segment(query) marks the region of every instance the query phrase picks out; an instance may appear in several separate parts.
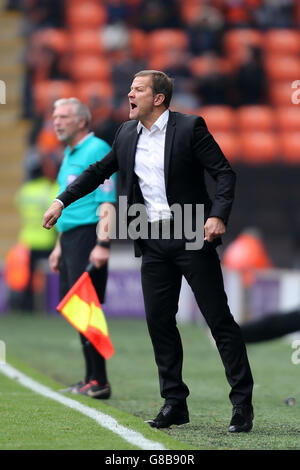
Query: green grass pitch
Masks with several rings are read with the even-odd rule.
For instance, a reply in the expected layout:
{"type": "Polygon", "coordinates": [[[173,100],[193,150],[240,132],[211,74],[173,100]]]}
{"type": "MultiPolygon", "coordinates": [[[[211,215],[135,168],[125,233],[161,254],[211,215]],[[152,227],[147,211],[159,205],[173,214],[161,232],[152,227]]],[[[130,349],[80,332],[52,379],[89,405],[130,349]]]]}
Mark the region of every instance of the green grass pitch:
{"type": "MultiPolygon", "coordinates": [[[[157,371],[145,321],[108,319],[109,330],[115,347],[115,354],[107,363],[109,379],[113,390],[111,399],[105,403],[85,397],[74,398],[117,418],[122,424],[143,433],[148,439],[160,441],[169,449],[230,450],[251,450],[300,449],[300,388],[299,377],[300,365],[292,365],[291,356],[293,352],[289,338],[253,345],[247,347],[255,382],[254,395],[255,420],[253,430],[247,434],[231,435],[227,430],[231,415],[231,405],[228,398],[229,389],[218,353],[209,340],[203,327],[199,325],[179,325],[184,349],[183,377],[190,390],[188,401],[190,413],[190,423],[181,427],[173,427],[163,431],[152,430],[143,421],[155,416],[163,403],[159,394],[157,371]],[[295,406],[287,406],[284,399],[289,396],[296,398],[295,406]]],[[[47,399],[33,393],[0,374],[0,390],[1,400],[0,417],[2,424],[0,431],[0,449],[135,449],[110,432],[100,432],[98,425],[88,418],[47,399]]],[[[63,318],[43,314],[23,315],[14,313],[0,317],[0,339],[6,342],[7,361],[31,377],[57,389],[62,385],[68,385],[82,379],[83,361],[77,332],[63,318]]]]}

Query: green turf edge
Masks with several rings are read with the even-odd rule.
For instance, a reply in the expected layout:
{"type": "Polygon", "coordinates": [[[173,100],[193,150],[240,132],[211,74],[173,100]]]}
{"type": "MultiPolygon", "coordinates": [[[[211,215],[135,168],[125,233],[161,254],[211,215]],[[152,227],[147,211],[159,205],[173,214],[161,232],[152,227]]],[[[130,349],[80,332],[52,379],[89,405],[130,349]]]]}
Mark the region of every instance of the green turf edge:
{"type": "Polygon", "coordinates": [[[129,443],[111,430],[101,428],[98,423],[87,416],[56,401],[52,400],[25,387],[16,380],[12,380],[4,374],[0,374],[1,392],[1,398],[6,395],[6,400],[1,400],[1,406],[0,449],[7,451],[32,451],[36,450],[51,451],[104,451],[108,450],[117,451],[127,451],[140,450],[139,446],[129,443]]]}
{"type": "MultiPolygon", "coordinates": [[[[170,437],[163,432],[152,428],[141,419],[111,406],[106,402],[99,400],[94,400],[87,397],[67,394],[64,396],[68,396],[71,398],[92,408],[96,409],[113,417],[122,425],[141,433],[145,438],[162,444],[169,450],[198,450],[198,449],[171,437],[170,437]]],[[[51,378],[34,369],[22,361],[12,356],[8,355],[6,359],[8,364],[9,364],[38,382],[56,391],[62,388],[62,384],[55,381],[51,378]]]]}

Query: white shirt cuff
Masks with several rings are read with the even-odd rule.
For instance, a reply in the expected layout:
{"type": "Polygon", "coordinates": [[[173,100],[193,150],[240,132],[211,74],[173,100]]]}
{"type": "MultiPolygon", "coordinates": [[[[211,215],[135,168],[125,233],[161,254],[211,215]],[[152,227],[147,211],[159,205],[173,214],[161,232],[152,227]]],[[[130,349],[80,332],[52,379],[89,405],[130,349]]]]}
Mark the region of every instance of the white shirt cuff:
{"type": "Polygon", "coordinates": [[[61,200],[56,198],[56,200],[55,198],[53,202],[55,202],[55,201],[60,203],[64,209],[64,204],[61,200]]]}

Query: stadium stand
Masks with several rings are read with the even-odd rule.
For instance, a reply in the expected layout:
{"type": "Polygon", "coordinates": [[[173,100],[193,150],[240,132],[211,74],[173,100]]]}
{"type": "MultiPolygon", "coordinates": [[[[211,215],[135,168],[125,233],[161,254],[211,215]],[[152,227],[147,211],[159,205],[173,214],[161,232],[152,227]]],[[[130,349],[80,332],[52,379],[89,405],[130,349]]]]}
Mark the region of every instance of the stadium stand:
{"type": "MultiPolygon", "coordinates": [[[[22,87],[24,71],[24,66],[20,61],[20,57],[24,52],[23,41],[18,35],[22,17],[19,12],[11,11],[3,11],[0,18],[0,35],[1,39],[0,44],[1,57],[0,70],[0,78],[6,85],[6,94],[5,105],[2,100],[0,106],[2,110],[0,117],[0,143],[1,147],[0,170],[0,208],[1,222],[0,245],[0,261],[3,261],[5,256],[16,240],[18,232],[20,228],[20,223],[14,203],[14,196],[22,181],[24,164],[23,160],[24,148],[26,147],[27,137],[30,127],[30,123],[19,119],[19,114],[22,107],[22,87]]],[[[0,4],[0,10],[3,5],[0,4]]]]}
{"type": "Polygon", "coordinates": [[[275,119],[278,127],[280,131],[300,131],[300,108],[294,105],[279,107],[275,110],[275,119]]]}
{"type": "Polygon", "coordinates": [[[240,136],[241,148],[241,155],[245,162],[250,165],[254,164],[259,165],[269,163],[273,163],[277,161],[278,155],[278,147],[276,135],[271,132],[265,132],[258,130],[260,131],[247,131],[241,132],[240,136]]]}
{"type": "Polygon", "coordinates": [[[250,106],[242,106],[238,108],[235,114],[237,125],[240,131],[270,131],[274,130],[275,124],[274,114],[269,106],[263,105],[254,105],[250,106]]]}
{"type": "MultiPolygon", "coordinates": [[[[268,192],[269,178],[266,167],[271,173],[281,167],[285,180],[277,180],[277,190],[281,193],[292,186],[294,166],[300,164],[299,125],[300,107],[292,103],[292,83],[300,79],[300,5],[296,0],[279,0],[275,2],[264,0],[247,0],[235,2],[227,0],[189,0],[183,2],[179,0],[81,0],[43,1],[43,13],[38,0],[27,2],[12,1],[11,14],[24,16],[26,26],[23,32],[28,45],[25,61],[24,94],[22,115],[31,121],[30,145],[35,146],[37,136],[47,120],[53,101],[59,97],[77,95],[92,107],[96,134],[101,137],[112,136],[122,119],[126,118],[126,105],[123,97],[133,74],[142,68],[160,68],[175,77],[175,92],[172,107],[181,111],[194,113],[204,117],[211,132],[234,166],[242,176],[237,189],[239,196],[247,186],[247,181],[254,178],[258,193],[260,184],[268,192]],[[259,183],[263,174],[266,179],[263,183],[259,183]],[[15,12],[19,2],[19,13],[15,12]]],[[[272,245],[272,235],[266,220],[270,220],[269,214],[273,213],[272,200],[267,197],[260,201],[257,219],[263,232],[272,245]]],[[[250,200],[242,196],[232,214],[233,236],[242,230],[246,219],[240,216],[241,212],[249,213],[250,200]]],[[[287,251],[279,256],[280,262],[288,264],[290,255],[287,251]]],[[[286,238],[293,237],[287,227],[286,238]]],[[[277,253],[270,253],[276,262],[277,253]]],[[[274,194],[273,185],[269,192],[274,194]]],[[[251,210],[255,212],[254,201],[251,210]]]]}
{"type": "Polygon", "coordinates": [[[229,161],[233,165],[241,160],[241,154],[240,141],[238,135],[234,132],[229,131],[223,132],[217,130],[213,132],[214,138],[219,145],[229,161]]]}
{"type": "Polygon", "coordinates": [[[85,28],[91,30],[95,29],[96,30],[107,22],[107,13],[105,8],[102,2],[89,1],[87,2],[67,2],[65,6],[65,16],[66,26],[71,30],[79,30],[85,28]]]}
{"type": "Polygon", "coordinates": [[[235,122],[236,115],[235,111],[229,106],[215,105],[217,106],[212,106],[202,107],[198,112],[199,115],[203,116],[209,129],[213,134],[218,131],[233,131],[236,126],[236,120],[235,122]]]}
{"type": "Polygon", "coordinates": [[[281,82],[275,82],[271,81],[268,85],[268,91],[269,105],[276,110],[277,107],[292,105],[291,96],[291,80],[281,82]]]}

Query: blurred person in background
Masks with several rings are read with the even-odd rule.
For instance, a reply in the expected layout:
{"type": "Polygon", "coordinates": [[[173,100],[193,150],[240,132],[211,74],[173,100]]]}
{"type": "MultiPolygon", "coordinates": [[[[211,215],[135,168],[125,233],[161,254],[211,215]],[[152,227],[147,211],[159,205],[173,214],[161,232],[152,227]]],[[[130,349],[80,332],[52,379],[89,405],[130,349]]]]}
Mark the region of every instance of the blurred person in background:
{"type": "MultiPolygon", "coordinates": [[[[222,264],[227,269],[236,271],[241,275],[246,297],[246,303],[251,288],[256,278],[256,273],[263,270],[273,269],[274,267],[265,247],[261,231],[255,227],[248,227],[232,242],[228,245],[223,254],[222,264]]],[[[300,331],[300,309],[296,308],[286,311],[277,311],[267,312],[257,319],[253,320],[246,317],[240,326],[245,343],[255,343],[279,338],[286,335],[300,331]]]]}
{"type": "Polygon", "coordinates": [[[6,3],[6,9],[9,10],[21,10],[22,6],[24,0],[7,0],[6,3]]]}
{"type": "Polygon", "coordinates": [[[177,28],[181,26],[181,20],[176,0],[142,0],[141,4],[139,8],[137,19],[137,27],[149,32],[156,29],[169,28],[177,28]]]}
{"type": "Polygon", "coordinates": [[[206,70],[202,74],[195,78],[195,92],[202,105],[228,104],[230,99],[229,93],[232,82],[231,76],[225,68],[220,66],[220,61],[217,55],[212,52],[208,52],[202,56],[206,60],[207,66],[206,70]]]}
{"type": "Polygon", "coordinates": [[[131,11],[126,1],[122,0],[106,0],[105,3],[108,19],[108,23],[128,23],[130,16],[131,11]]]}
{"type": "MultiPolygon", "coordinates": [[[[100,301],[104,302],[110,252],[110,239],[103,240],[97,237],[97,225],[102,216],[109,211],[116,199],[115,177],[113,176],[93,192],[65,211],[57,226],[59,236],[56,245],[49,258],[50,267],[53,273],[59,273],[60,287],[60,295],[62,299],[85,270],[89,263],[93,263],[94,267],[90,275],[100,301]]],[[[76,98],[57,100],[54,104],[53,121],[56,134],[58,139],[65,147],[64,158],[58,176],[59,190],[64,191],[68,185],[74,181],[88,166],[105,156],[110,151],[110,146],[104,141],[94,136],[93,132],[89,131],[91,116],[89,109],[76,98]]],[[[85,377],[80,382],[63,390],[75,394],[81,394],[100,399],[108,399],[111,394],[111,388],[107,377],[106,362],[103,357],[85,337],[80,332],[80,336],[85,362],[85,377]]]]}
{"type": "Polygon", "coordinates": [[[38,29],[50,27],[59,28],[64,25],[64,20],[65,4],[64,0],[24,0],[21,2],[21,6],[26,17],[26,33],[29,34],[38,29]]]}
{"type": "Polygon", "coordinates": [[[239,66],[233,78],[233,88],[232,95],[236,97],[236,103],[232,103],[240,106],[244,105],[261,104],[265,103],[267,94],[267,79],[262,60],[262,52],[260,48],[256,47],[249,47],[244,49],[244,52],[239,66]]]}
{"type": "Polygon", "coordinates": [[[254,12],[255,25],[261,29],[278,28],[292,28],[298,25],[295,20],[295,7],[297,3],[297,0],[263,0],[260,6],[257,7],[254,12]]]}
{"type": "Polygon", "coordinates": [[[128,83],[133,75],[143,68],[144,68],[145,64],[143,60],[137,60],[134,56],[131,47],[128,45],[119,49],[119,57],[114,63],[112,67],[112,81],[114,86],[115,92],[114,100],[115,104],[115,108],[118,108],[127,92],[128,87],[128,83]]]}
{"type": "Polygon", "coordinates": [[[222,40],[224,31],[225,23],[224,17],[222,11],[210,4],[210,2],[206,0],[206,2],[201,2],[195,12],[187,18],[186,25],[187,32],[189,39],[189,49],[193,55],[200,55],[207,52],[212,51],[220,55],[222,51],[222,40]]]}
{"type": "Polygon", "coordinates": [[[40,119],[40,116],[36,116],[34,105],[34,99],[33,92],[35,84],[48,80],[68,79],[69,77],[68,72],[62,66],[63,62],[61,59],[61,54],[52,47],[44,44],[36,38],[33,37],[29,44],[26,56],[25,69],[23,99],[23,118],[31,118],[40,119]]]}
{"type": "Polygon", "coordinates": [[[12,308],[32,313],[35,309],[34,298],[34,286],[33,284],[35,271],[41,261],[47,260],[56,242],[56,230],[51,234],[44,234],[40,229],[40,218],[48,204],[57,195],[58,187],[56,180],[57,174],[60,162],[50,153],[40,154],[40,159],[36,162],[35,166],[31,168],[30,179],[23,184],[16,195],[15,200],[16,206],[21,219],[21,228],[19,236],[19,240],[29,251],[29,278],[24,290],[17,295],[12,295],[11,304],[12,308]]]}

